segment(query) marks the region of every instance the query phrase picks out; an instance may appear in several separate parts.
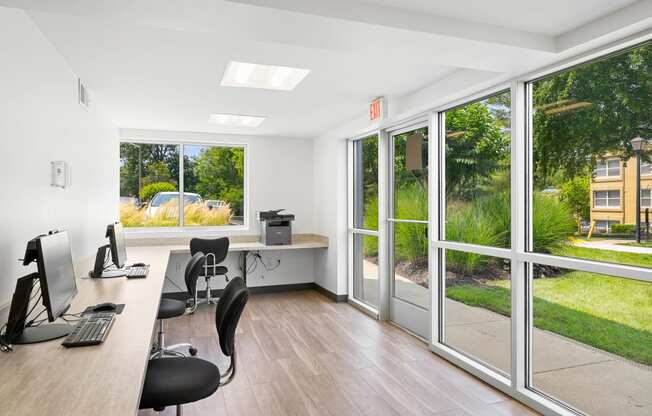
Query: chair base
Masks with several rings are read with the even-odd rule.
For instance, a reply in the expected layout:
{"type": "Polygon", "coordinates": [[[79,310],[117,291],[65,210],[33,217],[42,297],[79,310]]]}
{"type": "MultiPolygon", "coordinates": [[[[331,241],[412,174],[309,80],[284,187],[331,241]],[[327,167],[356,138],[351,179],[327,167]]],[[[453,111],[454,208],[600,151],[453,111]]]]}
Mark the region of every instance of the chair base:
{"type": "Polygon", "coordinates": [[[164,320],[159,318],[159,329],[157,338],[157,342],[150,353],[150,359],[161,358],[168,356],[185,357],[192,356],[196,356],[198,351],[191,343],[180,343],[167,346],[165,344],[165,336],[164,320]],[[186,347],[188,353],[186,354],[178,350],[186,347]]]}
{"type": "Polygon", "coordinates": [[[191,356],[196,356],[198,352],[196,348],[192,344],[188,343],[173,344],[175,345],[166,346],[163,348],[159,348],[158,345],[155,347],[150,355],[150,359],[160,358],[164,358],[166,356],[186,357],[191,356]],[[184,349],[184,348],[189,352],[187,353],[182,352],[177,350],[184,349]]]}
{"type": "MultiPolygon", "coordinates": [[[[197,309],[199,305],[205,304],[212,305],[216,305],[219,299],[212,296],[212,291],[210,283],[212,277],[216,276],[209,276],[204,278],[206,282],[206,294],[204,298],[199,299],[196,292],[195,297],[192,302],[192,306],[189,311],[190,314],[194,314],[197,309]]],[[[224,275],[228,283],[229,279],[227,275],[224,275]]]]}

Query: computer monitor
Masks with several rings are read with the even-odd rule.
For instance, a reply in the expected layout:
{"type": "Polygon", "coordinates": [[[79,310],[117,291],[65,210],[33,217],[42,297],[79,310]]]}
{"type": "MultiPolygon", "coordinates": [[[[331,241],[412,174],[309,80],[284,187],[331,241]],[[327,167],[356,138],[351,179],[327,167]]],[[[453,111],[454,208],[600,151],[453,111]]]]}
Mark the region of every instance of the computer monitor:
{"type": "Polygon", "coordinates": [[[107,225],[106,235],[109,239],[110,245],[110,249],[112,261],[116,267],[120,269],[125,266],[127,259],[127,255],[123,228],[120,222],[107,225]]]}
{"type": "Polygon", "coordinates": [[[66,230],[42,236],[36,239],[36,246],[38,251],[37,264],[44,305],[47,311],[49,321],[52,322],[64,314],[69,307],[72,300],[77,293],[77,289],[69,236],[66,230]]]}

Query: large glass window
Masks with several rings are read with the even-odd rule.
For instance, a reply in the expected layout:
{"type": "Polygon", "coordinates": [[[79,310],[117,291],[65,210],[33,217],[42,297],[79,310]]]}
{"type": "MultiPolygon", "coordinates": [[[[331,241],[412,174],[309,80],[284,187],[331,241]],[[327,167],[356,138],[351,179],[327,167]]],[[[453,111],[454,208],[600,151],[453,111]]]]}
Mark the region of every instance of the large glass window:
{"type": "Polygon", "coordinates": [[[352,192],[353,204],[353,222],[350,226],[351,230],[353,248],[351,261],[352,265],[352,294],[355,299],[375,308],[378,306],[379,296],[378,231],[378,135],[374,135],[352,141],[351,145],[353,161],[353,188],[352,192]]]}
{"type": "MultiPolygon", "coordinates": [[[[529,264],[529,295],[531,355],[531,388],[587,414],[596,415],[649,415],[652,407],[649,397],[652,383],[652,282],[645,270],[637,270],[634,277],[620,268],[604,262],[652,268],[652,250],[649,242],[635,240],[637,197],[644,203],[649,202],[649,192],[638,192],[639,187],[646,189],[645,177],[637,184],[637,160],[630,141],[636,137],[651,138],[652,100],[652,43],[643,45],[565,70],[530,83],[532,152],[531,205],[529,245],[532,252],[567,258],[566,268],[559,267],[554,257],[548,264],[529,264]],[[573,258],[593,260],[589,267],[573,258]]],[[[650,148],[645,144],[640,155],[643,162],[650,162],[650,148]]]]}
{"type": "Polygon", "coordinates": [[[378,237],[361,234],[354,234],[353,237],[353,296],[357,299],[373,307],[377,307],[379,300],[379,276],[378,253],[378,237]]]}
{"type": "Polygon", "coordinates": [[[125,227],[221,226],[240,225],[244,224],[244,147],[233,147],[187,144],[158,144],[123,142],[120,146],[120,220],[125,227]],[[181,216],[179,210],[182,194],[184,208],[181,216]]]}
{"type": "Polygon", "coordinates": [[[372,230],[378,230],[378,135],[373,135],[353,142],[354,162],[354,186],[353,195],[355,207],[354,208],[354,228],[372,230]]]}
{"type": "Polygon", "coordinates": [[[498,247],[510,247],[510,174],[511,106],[510,91],[505,91],[489,98],[463,105],[448,111],[444,114],[445,126],[445,199],[446,203],[445,222],[445,240],[498,247]]]}
{"type": "MultiPolygon", "coordinates": [[[[636,160],[631,141],[636,137],[652,138],[651,124],[652,116],[652,44],[649,43],[565,70],[529,83],[532,109],[531,127],[532,143],[532,189],[531,248],[533,252],[643,266],[643,258],[652,259],[652,251],[635,249],[631,246],[646,246],[647,242],[637,243],[635,238],[637,186],[636,160]],[[591,235],[592,224],[604,226],[608,220],[612,233],[619,237],[602,238],[601,233],[591,235]]],[[[641,155],[642,162],[650,162],[650,147],[645,145],[641,155]]]]}
{"type": "Polygon", "coordinates": [[[480,361],[509,377],[511,369],[511,264],[509,260],[472,253],[445,249],[445,273],[444,334],[443,341],[448,345],[480,361]]]}
{"type": "Polygon", "coordinates": [[[616,415],[650,415],[652,381],[652,283],[620,278],[603,274],[573,270],[534,264],[531,297],[533,318],[531,331],[532,357],[532,387],[587,414],[599,416],[616,415]]]}

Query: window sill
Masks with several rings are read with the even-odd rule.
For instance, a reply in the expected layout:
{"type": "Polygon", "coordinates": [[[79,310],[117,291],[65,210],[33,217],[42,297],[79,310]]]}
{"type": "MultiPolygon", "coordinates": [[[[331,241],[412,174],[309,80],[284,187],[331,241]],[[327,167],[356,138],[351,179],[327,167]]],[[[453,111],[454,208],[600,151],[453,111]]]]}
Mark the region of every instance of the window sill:
{"type": "Polygon", "coordinates": [[[137,227],[124,229],[125,239],[129,240],[144,239],[157,239],[174,238],[197,237],[215,237],[239,235],[248,234],[251,230],[246,224],[239,226],[213,226],[203,227],[199,226],[193,227],[137,227]]]}

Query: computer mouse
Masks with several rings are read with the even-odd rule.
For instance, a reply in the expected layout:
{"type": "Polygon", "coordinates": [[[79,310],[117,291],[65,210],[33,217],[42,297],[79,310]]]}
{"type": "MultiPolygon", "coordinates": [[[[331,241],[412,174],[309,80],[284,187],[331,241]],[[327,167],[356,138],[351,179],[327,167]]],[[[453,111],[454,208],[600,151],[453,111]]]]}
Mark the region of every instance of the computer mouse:
{"type": "Polygon", "coordinates": [[[115,311],[117,307],[118,306],[114,303],[110,302],[105,302],[94,306],[93,309],[94,312],[108,312],[115,311]]]}
{"type": "Polygon", "coordinates": [[[147,265],[144,263],[135,263],[130,267],[144,267],[147,265]]]}

